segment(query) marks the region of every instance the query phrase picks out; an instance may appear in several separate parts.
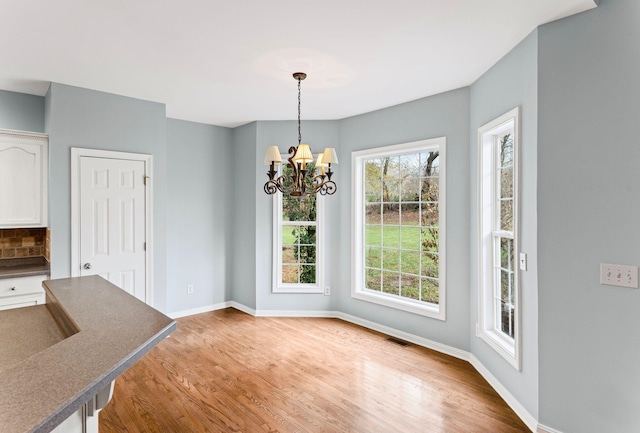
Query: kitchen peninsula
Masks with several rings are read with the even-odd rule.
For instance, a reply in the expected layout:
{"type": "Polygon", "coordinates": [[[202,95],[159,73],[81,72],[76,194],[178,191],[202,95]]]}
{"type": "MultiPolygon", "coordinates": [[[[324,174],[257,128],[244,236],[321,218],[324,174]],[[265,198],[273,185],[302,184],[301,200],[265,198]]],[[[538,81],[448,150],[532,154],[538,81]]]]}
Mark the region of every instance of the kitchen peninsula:
{"type": "Polygon", "coordinates": [[[129,367],[176,329],[176,322],[98,276],[81,277],[44,281],[46,304],[0,312],[0,384],[0,430],[4,433],[49,432],[80,410],[95,414],[108,397],[112,382],[129,367]]]}

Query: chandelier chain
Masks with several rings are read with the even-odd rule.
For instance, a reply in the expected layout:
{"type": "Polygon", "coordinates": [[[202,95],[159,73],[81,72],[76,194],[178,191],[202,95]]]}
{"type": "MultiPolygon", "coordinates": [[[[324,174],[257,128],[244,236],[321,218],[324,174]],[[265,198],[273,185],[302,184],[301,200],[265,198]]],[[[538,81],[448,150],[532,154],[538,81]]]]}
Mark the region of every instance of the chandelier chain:
{"type": "Polygon", "coordinates": [[[301,143],[301,79],[300,77],[296,80],[298,80],[298,145],[302,144],[301,143]]]}

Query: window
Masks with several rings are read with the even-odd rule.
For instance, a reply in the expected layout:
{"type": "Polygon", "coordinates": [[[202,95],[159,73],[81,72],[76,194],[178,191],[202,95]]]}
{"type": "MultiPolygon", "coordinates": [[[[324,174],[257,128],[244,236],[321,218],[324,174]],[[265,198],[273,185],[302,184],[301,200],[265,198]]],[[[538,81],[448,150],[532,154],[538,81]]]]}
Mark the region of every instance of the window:
{"type": "Polygon", "coordinates": [[[445,138],[433,139],[355,152],[352,154],[353,192],[353,274],[352,297],[444,320],[445,316],[445,274],[444,270],[445,220],[444,214],[445,180],[445,138]]]}
{"type": "MultiPolygon", "coordinates": [[[[273,287],[273,293],[322,293],[322,277],[323,273],[322,260],[322,205],[323,197],[319,194],[310,195],[301,199],[279,193],[274,195],[274,261],[275,265],[273,287]]],[[[291,175],[291,169],[286,163],[280,166],[285,176],[291,175]]],[[[307,169],[313,171],[316,166],[312,163],[307,163],[307,169]]]]}
{"type": "Polygon", "coordinates": [[[480,284],[478,336],[486,342],[512,364],[515,368],[520,369],[519,313],[518,273],[516,257],[518,242],[518,141],[519,109],[517,108],[480,128],[478,133],[479,149],[478,185],[479,245],[479,280],[480,284]]]}

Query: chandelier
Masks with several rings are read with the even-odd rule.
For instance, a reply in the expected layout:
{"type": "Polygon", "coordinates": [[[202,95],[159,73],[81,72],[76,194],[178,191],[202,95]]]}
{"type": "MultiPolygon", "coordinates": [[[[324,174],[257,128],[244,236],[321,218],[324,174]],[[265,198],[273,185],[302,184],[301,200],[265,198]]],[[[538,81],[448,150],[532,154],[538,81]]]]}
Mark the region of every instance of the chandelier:
{"type": "Polygon", "coordinates": [[[331,165],[338,163],[337,155],[334,148],[325,148],[324,152],[319,154],[315,166],[316,172],[307,170],[307,164],[312,163],[314,159],[309,145],[301,142],[301,122],[300,118],[301,110],[301,81],[306,78],[306,74],[301,72],[295,72],[292,77],[298,81],[298,147],[290,146],[289,151],[288,166],[292,175],[283,174],[277,177],[278,171],[275,167],[283,162],[277,145],[268,147],[264,161],[265,165],[270,165],[270,169],[267,174],[269,179],[264,186],[265,194],[274,194],[278,191],[291,196],[301,198],[313,194],[330,195],[334,194],[337,188],[335,182],[331,180],[332,174],[331,165]]]}

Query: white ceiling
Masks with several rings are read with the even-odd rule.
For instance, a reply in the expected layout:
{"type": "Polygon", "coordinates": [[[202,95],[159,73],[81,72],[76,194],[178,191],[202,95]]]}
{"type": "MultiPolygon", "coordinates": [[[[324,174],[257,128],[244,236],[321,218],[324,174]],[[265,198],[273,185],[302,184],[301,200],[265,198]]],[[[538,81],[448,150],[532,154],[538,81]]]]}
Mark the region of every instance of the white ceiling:
{"type": "Polygon", "coordinates": [[[302,85],[302,119],[340,119],[469,85],[539,25],[595,7],[594,0],[274,0],[0,0],[2,23],[0,27],[0,89],[40,95],[45,93],[50,81],[165,103],[168,117],[224,126],[235,126],[255,120],[295,119],[297,115],[297,85],[291,74],[299,70],[309,75],[302,85]]]}

